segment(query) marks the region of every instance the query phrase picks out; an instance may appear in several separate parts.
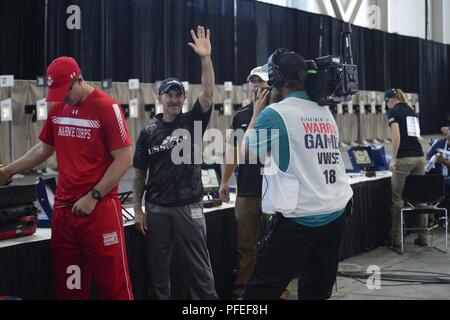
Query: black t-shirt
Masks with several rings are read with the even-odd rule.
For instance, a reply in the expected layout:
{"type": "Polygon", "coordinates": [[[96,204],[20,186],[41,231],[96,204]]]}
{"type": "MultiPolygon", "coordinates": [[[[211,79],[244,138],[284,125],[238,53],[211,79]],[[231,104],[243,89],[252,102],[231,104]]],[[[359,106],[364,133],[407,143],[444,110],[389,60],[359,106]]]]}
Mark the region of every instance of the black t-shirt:
{"type": "Polygon", "coordinates": [[[420,157],[424,156],[424,154],[420,143],[417,137],[411,136],[408,135],[407,120],[408,117],[412,117],[417,118],[416,114],[407,104],[403,103],[399,103],[388,112],[389,127],[394,123],[398,123],[400,131],[400,144],[397,156],[397,158],[414,157],[420,157]]]}
{"type": "Polygon", "coordinates": [[[212,109],[204,114],[198,99],[192,110],[187,113],[180,113],[174,122],[166,123],[162,121],[162,114],[157,115],[155,121],[143,128],[137,141],[133,164],[135,168],[148,171],[145,201],[162,206],[171,207],[186,205],[200,201],[203,197],[203,187],[201,177],[202,147],[202,139],[198,143],[194,139],[194,122],[201,122],[202,138],[210,120],[212,109]],[[183,163],[175,164],[172,158],[172,150],[177,147],[173,153],[187,160],[183,163]],[[182,147],[191,151],[189,155],[183,154],[182,147]],[[178,129],[184,129],[184,131],[173,132],[178,129]]]}
{"type": "MultiPolygon", "coordinates": [[[[247,197],[261,197],[262,183],[262,179],[261,170],[262,166],[258,161],[258,164],[249,164],[247,160],[245,164],[239,164],[237,171],[237,180],[238,196],[247,197]]],[[[232,121],[231,129],[235,131],[241,129],[245,132],[247,129],[253,115],[253,103],[243,107],[236,112],[232,121]]],[[[233,143],[237,147],[239,152],[241,141],[239,141],[239,147],[237,139],[233,139],[235,140],[228,143],[233,143]]]]}

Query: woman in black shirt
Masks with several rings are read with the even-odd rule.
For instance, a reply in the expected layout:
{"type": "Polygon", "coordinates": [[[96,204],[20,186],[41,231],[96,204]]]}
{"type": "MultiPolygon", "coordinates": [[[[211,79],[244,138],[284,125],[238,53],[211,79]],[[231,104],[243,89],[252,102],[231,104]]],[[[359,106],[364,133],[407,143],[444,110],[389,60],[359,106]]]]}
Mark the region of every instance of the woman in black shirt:
{"type": "MultiPolygon", "coordinates": [[[[424,175],[426,162],[422,148],[418,139],[420,136],[420,129],[418,117],[413,108],[409,103],[403,91],[399,89],[391,89],[385,93],[385,99],[388,109],[388,117],[392,135],[392,159],[390,163],[390,169],[392,172],[392,205],[391,209],[392,215],[392,229],[391,233],[392,244],[395,248],[400,246],[400,211],[404,204],[402,197],[407,175],[424,175]]],[[[426,230],[420,230],[418,236],[415,240],[415,244],[422,246],[427,246],[426,230]]],[[[427,214],[418,215],[418,224],[421,229],[427,227],[427,214]]]]}

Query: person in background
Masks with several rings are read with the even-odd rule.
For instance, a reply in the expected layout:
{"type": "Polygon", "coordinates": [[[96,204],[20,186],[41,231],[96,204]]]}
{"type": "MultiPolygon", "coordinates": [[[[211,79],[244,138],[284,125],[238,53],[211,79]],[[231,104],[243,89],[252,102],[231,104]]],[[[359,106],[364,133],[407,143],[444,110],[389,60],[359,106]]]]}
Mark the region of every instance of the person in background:
{"type": "MultiPolygon", "coordinates": [[[[219,193],[220,199],[225,202],[229,202],[229,181],[236,167],[237,167],[237,194],[235,206],[235,215],[237,226],[237,275],[232,294],[236,298],[241,297],[242,293],[249,278],[255,262],[255,251],[256,243],[260,233],[260,223],[262,214],[261,209],[261,193],[262,179],[261,170],[262,166],[260,163],[252,164],[248,163],[248,159],[242,159],[238,160],[238,146],[242,143],[232,134],[227,142],[226,151],[224,157],[224,166],[219,193]],[[234,160],[230,164],[227,158],[234,160]]],[[[252,94],[252,102],[241,108],[234,114],[230,130],[235,133],[239,130],[245,131],[248,128],[253,112],[255,96],[260,88],[268,88],[267,82],[268,80],[267,65],[254,68],[250,73],[247,79],[249,83],[252,94]]]]}
{"type": "MultiPolygon", "coordinates": [[[[230,135],[230,140],[227,141],[227,150],[224,156],[224,161],[225,165],[223,170],[219,195],[222,201],[229,202],[229,181],[237,166],[237,194],[235,206],[235,217],[237,225],[237,275],[232,293],[233,298],[237,298],[241,297],[246,284],[251,274],[256,258],[256,245],[258,240],[263,234],[268,223],[268,216],[263,213],[261,209],[262,170],[262,164],[258,162],[253,164],[249,163],[249,159],[238,159],[238,151],[242,141],[238,141],[235,135],[230,135]],[[227,157],[233,161],[228,164],[227,157]]],[[[252,102],[241,108],[234,114],[230,130],[230,132],[235,133],[241,130],[244,134],[253,116],[254,104],[260,91],[269,87],[267,83],[269,79],[268,76],[267,64],[253,68],[247,78],[247,80],[250,86],[252,102]]],[[[281,296],[281,298],[287,300],[291,291],[291,282],[281,296]]]]}
{"type": "MultiPolygon", "coordinates": [[[[390,169],[392,173],[391,186],[392,184],[392,204],[391,208],[392,218],[391,241],[393,247],[400,247],[400,211],[404,205],[402,194],[404,189],[406,177],[410,175],[424,175],[426,162],[422,148],[418,139],[420,136],[420,130],[419,121],[417,115],[412,107],[409,103],[405,94],[401,89],[389,89],[385,94],[385,99],[388,109],[388,121],[392,134],[392,159],[390,163],[390,169]]],[[[423,246],[427,246],[426,230],[419,230],[418,237],[414,240],[416,245],[423,246]]],[[[420,214],[418,217],[418,226],[424,229],[427,225],[427,214],[420,214]]]]}

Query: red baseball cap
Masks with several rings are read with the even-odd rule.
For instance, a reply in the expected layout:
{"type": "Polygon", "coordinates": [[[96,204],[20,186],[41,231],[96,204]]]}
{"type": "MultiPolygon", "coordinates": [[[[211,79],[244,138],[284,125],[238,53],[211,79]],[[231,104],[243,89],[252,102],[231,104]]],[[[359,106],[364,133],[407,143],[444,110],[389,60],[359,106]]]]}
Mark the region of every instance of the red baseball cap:
{"type": "Polygon", "coordinates": [[[51,62],[47,69],[47,82],[48,90],[46,98],[46,101],[55,102],[63,102],[68,92],[69,88],[72,83],[80,73],[80,69],[75,59],[71,57],[62,56],[57,58],[51,62]]]}

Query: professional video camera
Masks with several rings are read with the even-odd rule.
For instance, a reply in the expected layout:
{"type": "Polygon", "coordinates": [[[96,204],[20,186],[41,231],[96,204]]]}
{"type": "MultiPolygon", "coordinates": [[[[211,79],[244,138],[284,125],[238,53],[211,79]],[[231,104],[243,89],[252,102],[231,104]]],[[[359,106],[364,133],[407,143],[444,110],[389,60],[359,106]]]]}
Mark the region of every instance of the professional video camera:
{"type": "Polygon", "coordinates": [[[308,69],[308,76],[306,82],[306,87],[308,94],[312,100],[322,106],[339,104],[350,100],[352,95],[356,94],[359,90],[358,79],[357,66],[353,64],[353,60],[351,44],[351,28],[350,24],[345,24],[341,39],[342,43],[341,52],[342,56],[326,56],[317,58],[313,60],[306,61],[308,69]]]}

